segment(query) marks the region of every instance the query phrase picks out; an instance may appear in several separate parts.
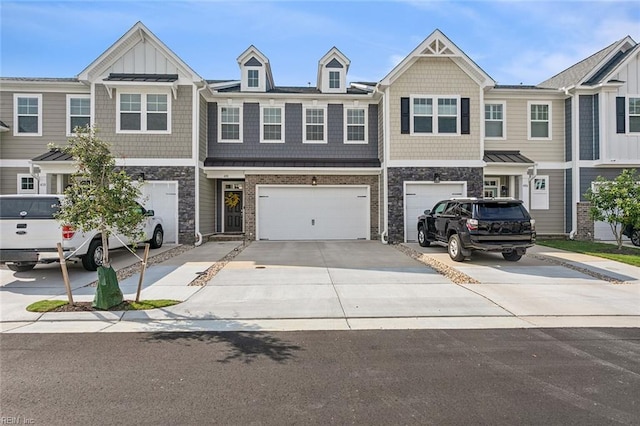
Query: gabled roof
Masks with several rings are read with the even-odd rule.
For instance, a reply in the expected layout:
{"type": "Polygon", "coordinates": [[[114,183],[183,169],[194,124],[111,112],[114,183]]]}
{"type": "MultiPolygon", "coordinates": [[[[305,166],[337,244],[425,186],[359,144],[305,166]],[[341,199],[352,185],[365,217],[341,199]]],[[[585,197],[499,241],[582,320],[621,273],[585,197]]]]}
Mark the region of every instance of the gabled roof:
{"type": "Polygon", "coordinates": [[[567,88],[583,84],[592,85],[608,81],[606,77],[613,73],[634,51],[637,51],[637,45],[631,37],[628,36],[615,42],[539,84],[538,87],[545,88],[567,88]]]}
{"type": "Polygon", "coordinates": [[[337,47],[333,46],[318,62],[317,87],[320,88],[321,86],[321,78],[324,67],[340,69],[345,68],[345,74],[347,73],[351,62],[337,47]]]}
{"type": "Polygon", "coordinates": [[[482,87],[495,86],[495,81],[437,28],[433,33],[432,33],[383,78],[380,83],[383,86],[390,85],[412,65],[420,58],[430,58],[445,57],[449,58],[454,62],[482,87]]]}
{"type": "MultiPolygon", "coordinates": [[[[104,75],[110,73],[109,68],[111,67],[125,55],[137,49],[147,47],[147,42],[154,49],[162,54],[166,59],[178,72],[180,76],[193,82],[203,82],[203,79],[172,51],[141,22],[137,22],[134,26],[79,74],[78,79],[84,81],[94,81],[104,75]]],[[[167,74],[167,70],[151,70],[146,68],[147,64],[143,64],[142,69],[119,71],[123,73],[156,74],[167,74]]]]}

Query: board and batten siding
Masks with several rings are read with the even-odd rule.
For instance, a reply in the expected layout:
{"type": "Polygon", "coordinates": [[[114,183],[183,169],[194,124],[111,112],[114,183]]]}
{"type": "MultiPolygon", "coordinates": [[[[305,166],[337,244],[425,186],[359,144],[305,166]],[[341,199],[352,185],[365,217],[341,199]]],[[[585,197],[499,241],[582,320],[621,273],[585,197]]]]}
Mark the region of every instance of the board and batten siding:
{"type": "Polygon", "coordinates": [[[7,92],[3,91],[0,97],[0,112],[3,122],[10,127],[9,131],[0,133],[0,157],[4,160],[12,159],[17,160],[29,160],[48,151],[48,144],[53,143],[57,145],[66,145],[68,138],[66,132],[66,93],[52,93],[27,91],[7,92]],[[14,93],[42,94],[42,136],[14,136],[14,93]]]}
{"type": "Polygon", "coordinates": [[[538,175],[545,175],[549,176],[549,180],[548,184],[549,190],[549,209],[541,210],[530,208],[530,214],[536,221],[536,232],[542,234],[547,234],[565,233],[565,170],[553,169],[551,170],[538,170],[538,175]]]}
{"type": "MultiPolygon", "coordinates": [[[[518,150],[523,155],[536,162],[565,162],[565,125],[564,121],[565,113],[565,104],[564,99],[544,99],[540,98],[532,99],[512,99],[506,98],[506,137],[502,140],[485,139],[485,150],[518,150]],[[537,139],[533,140],[528,139],[529,112],[528,101],[535,102],[552,102],[551,112],[552,140],[537,139]]],[[[494,99],[505,100],[498,94],[493,94],[484,101],[489,102],[494,99]]]]}
{"type": "Polygon", "coordinates": [[[390,160],[480,160],[482,156],[480,145],[481,136],[480,131],[480,118],[484,115],[480,113],[479,85],[473,80],[457,65],[450,58],[420,58],[392,83],[389,89],[390,123],[390,160]],[[401,134],[401,98],[414,95],[445,95],[458,96],[462,98],[470,98],[470,134],[436,136],[401,134]]]}
{"type": "MultiPolygon", "coordinates": [[[[603,93],[602,95],[606,100],[602,99],[606,106],[606,122],[605,127],[606,135],[603,135],[603,143],[606,143],[603,161],[613,160],[617,163],[624,162],[630,160],[640,160],[640,133],[632,133],[620,134],[616,133],[616,97],[628,96],[636,96],[640,95],[640,56],[637,52],[632,60],[631,60],[615,74],[609,78],[624,82],[618,89],[616,93],[603,93]]],[[[628,102],[625,102],[625,111],[628,116],[628,102]]],[[[625,123],[627,127],[629,123],[625,123]]]]}
{"type": "MultiPolygon", "coordinates": [[[[192,86],[178,86],[177,100],[171,95],[172,110],[171,115],[171,134],[149,134],[144,132],[133,134],[116,133],[116,119],[118,98],[116,89],[113,90],[113,94],[111,98],[103,85],[96,85],[95,92],[95,123],[99,131],[98,137],[107,141],[111,142],[112,152],[116,158],[192,158],[192,86]]],[[[136,89],[132,87],[128,92],[135,93],[136,89]]]]}

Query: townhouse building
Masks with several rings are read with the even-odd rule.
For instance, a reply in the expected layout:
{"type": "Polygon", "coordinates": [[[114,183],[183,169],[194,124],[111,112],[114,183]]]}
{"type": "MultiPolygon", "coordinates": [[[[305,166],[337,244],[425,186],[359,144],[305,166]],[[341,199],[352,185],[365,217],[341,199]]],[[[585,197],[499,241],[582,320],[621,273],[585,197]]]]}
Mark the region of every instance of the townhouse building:
{"type": "Polygon", "coordinates": [[[201,78],[140,21],[73,79],[0,77],[0,193],[54,193],[63,191],[73,170],[73,161],[47,144],[63,145],[78,125],[95,125],[100,137],[110,142],[118,165],[141,182],[147,205],[166,220],[166,242],[191,243],[211,235],[224,234],[259,240],[374,239],[393,243],[416,240],[415,218],[442,198],[470,196],[509,196],[522,199],[536,221],[538,233],[576,236],[580,238],[609,238],[606,226],[588,220],[584,194],[598,175],[614,177],[624,168],[637,168],[640,163],[640,47],[628,36],[536,86],[498,84],[439,30],[434,31],[380,81],[351,83],[348,78],[350,60],[335,46],[319,59],[315,86],[295,87],[276,85],[268,57],[252,45],[237,57],[238,77],[231,80],[201,78]]]}

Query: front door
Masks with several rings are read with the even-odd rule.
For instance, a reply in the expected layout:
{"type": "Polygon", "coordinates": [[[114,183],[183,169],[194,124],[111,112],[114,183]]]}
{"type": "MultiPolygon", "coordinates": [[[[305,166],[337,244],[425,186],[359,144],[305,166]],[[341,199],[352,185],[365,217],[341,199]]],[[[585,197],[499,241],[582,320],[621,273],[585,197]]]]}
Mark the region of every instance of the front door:
{"type": "Polygon", "coordinates": [[[243,195],[242,191],[233,190],[235,191],[225,191],[224,198],[224,211],[225,215],[224,232],[227,233],[242,232],[243,216],[243,195]]]}

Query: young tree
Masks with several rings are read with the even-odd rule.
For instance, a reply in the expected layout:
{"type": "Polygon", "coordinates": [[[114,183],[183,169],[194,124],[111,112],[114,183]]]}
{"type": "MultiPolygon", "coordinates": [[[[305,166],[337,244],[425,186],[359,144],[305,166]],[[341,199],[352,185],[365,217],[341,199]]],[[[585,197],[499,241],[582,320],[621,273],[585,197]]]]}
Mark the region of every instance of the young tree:
{"type": "Polygon", "coordinates": [[[622,232],[627,225],[632,225],[637,228],[640,227],[640,188],[639,177],[636,176],[636,171],[626,169],[613,180],[608,180],[599,175],[596,179],[594,189],[589,189],[586,194],[586,198],[591,202],[590,217],[594,220],[608,222],[617,243],[618,249],[622,249],[622,232]]]}
{"type": "Polygon", "coordinates": [[[115,273],[110,265],[108,242],[110,236],[114,233],[122,235],[130,241],[140,241],[143,237],[142,223],[145,219],[137,201],[141,194],[139,188],[124,171],[116,169],[114,158],[107,143],[96,136],[97,130],[88,126],[84,128],[75,128],[76,136],[70,139],[68,145],[58,149],[74,157],[76,170],[71,176],[70,183],[64,192],[65,196],[57,219],[65,224],[70,224],[79,232],[99,231],[101,238],[101,248],[96,241],[96,250],[88,250],[95,253],[96,263],[102,263],[98,268],[99,282],[93,306],[105,309],[122,302],[122,296],[115,273]]]}

